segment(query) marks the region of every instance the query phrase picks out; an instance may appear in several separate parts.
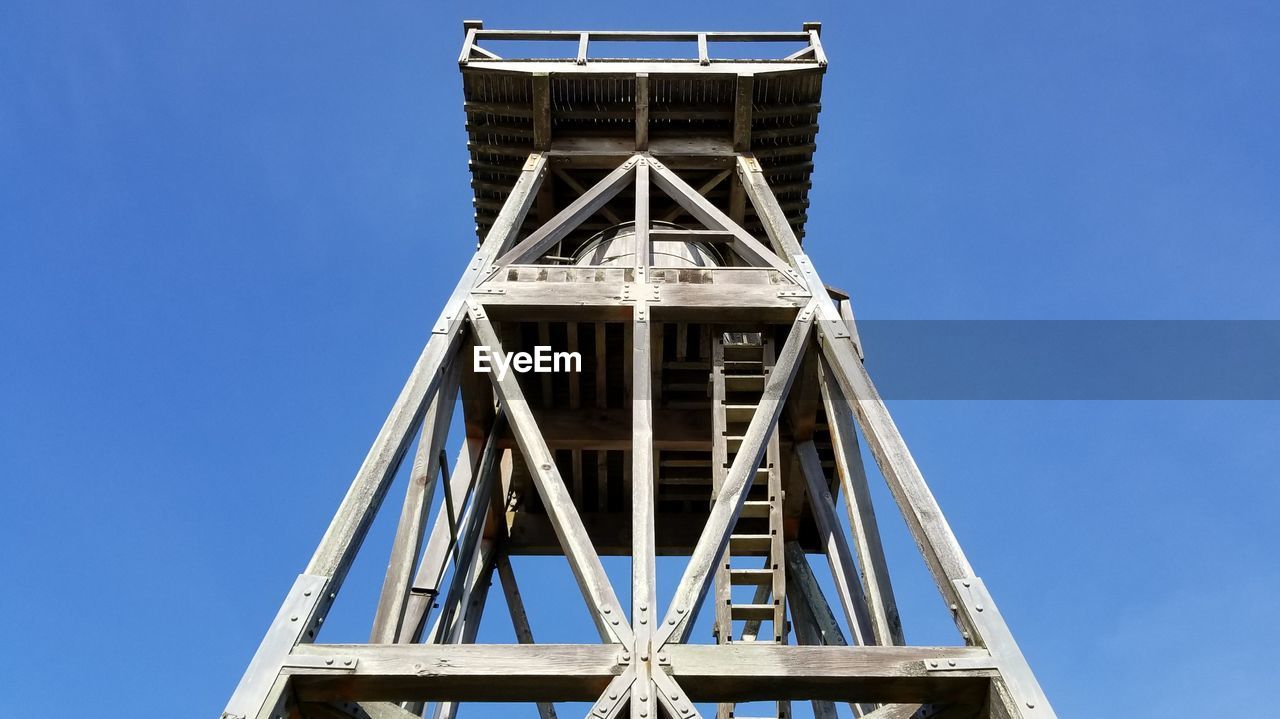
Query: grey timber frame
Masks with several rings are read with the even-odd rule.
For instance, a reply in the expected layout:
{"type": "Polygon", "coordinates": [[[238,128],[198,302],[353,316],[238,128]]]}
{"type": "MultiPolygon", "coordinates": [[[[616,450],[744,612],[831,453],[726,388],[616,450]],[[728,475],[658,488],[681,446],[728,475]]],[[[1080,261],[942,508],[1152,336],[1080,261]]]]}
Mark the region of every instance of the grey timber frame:
{"type": "Polygon", "coordinates": [[[861,717],[986,717],[1048,719],[1056,716],[982,580],[975,574],[863,364],[863,350],[847,299],[835,299],[802,246],[817,103],[810,95],[777,107],[774,82],[816,84],[828,64],[816,22],[797,32],[504,31],[469,20],[460,60],[466,86],[479,243],[311,560],[292,586],[224,710],[223,719],[454,716],[469,702],[530,702],[542,719],[557,717],[555,702],[591,702],[590,718],[693,719],[697,702],[715,702],[725,717],[738,702],[776,702],[778,716],[789,716],[791,701],[812,701],[815,717],[834,717],[844,704],[861,717]],[[861,454],[866,444],[966,646],[909,646],[905,639],[861,454]],[[406,456],[412,463],[368,644],[320,644],[320,628],[406,456]],[[600,641],[592,644],[537,644],[510,558],[534,552],[564,555],[600,641]],[[520,350],[529,335],[549,344],[564,326],[564,346],[586,353],[585,370],[561,380],[473,372],[468,348],[484,344],[499,359],[520,350]],[[578,111],[558,100],[567,83],[619,77],[627,106],[578,111]],[[690,43],[689,59],[645,60],[592,57],[592,41],[690,43]],[[475,643],[495,573],[517,638],[515,645],[475,643]],[[628,226],[625,262],[585,266],[574,255],[595,232],[628,226]],[[715,249],[720,265],[675,268],[654,259],[658,241],[694,242],[715,249]],[[505,59],[484,45],[493,41],[577,43],[575,56],[556,59],[505,59]],[[790,54],[766,60],[724,59],[713,51],[729,42],[796,44],[790,54]],[[623,602],[600,562],[604,552],[631,556],[631,601],[623,602]],[[655,558],[660,553],[686,555],[689,561],[670,596],[658,595],[655,558]],[[678,101],[691,82],[718,89],[728,107],[698,108],[678,101]],[[527,80],[518,103],[479,92],[495,74],[527,80]],[[719,643],[690,644],[697,615],[714,603],[719,643]],[[465,436],[451,468],[445,450],[459,407],[465,436]],[[828,601],[807,555],[821,555],[836,591],[828,601]],[[583,131],[594,114],[622,124],[623,134],[583,131]],[[750,603],[733,599],[733,586],[754,587],[750,603]],[[671,513],[687,517],[675,528],[661,521],[671,513]]]}

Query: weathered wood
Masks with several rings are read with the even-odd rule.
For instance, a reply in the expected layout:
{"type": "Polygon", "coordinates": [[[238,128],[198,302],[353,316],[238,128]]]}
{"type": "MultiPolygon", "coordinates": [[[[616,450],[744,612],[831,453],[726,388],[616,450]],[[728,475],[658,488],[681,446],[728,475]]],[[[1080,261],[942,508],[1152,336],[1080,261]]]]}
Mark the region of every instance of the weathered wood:
{"type": "MultiPolygon", "coordinates": [[[[737,176],[763,226],[773,248],[781,257],[788,261],[802,253],[800,244],[791,227],[786,214],[782,209],[770,188],[759,163],[753,155],[738,156],[736,167],[737,176]]],[[[817,293],[823,290],[819,287],[809,287],[810,291],[817,293]]]]}
{"type": "Polygon", "coordinates": [[[559,240],[564,237],[616,195],[634,176],[635,158],[625,161],[542,226],[532,234],[497,260],[495,264],[500,267],[515,263],[534,261],[559,240]]]}
{"type": "Polygon", "coordinates": [[[774,371],[767,379],[760,401],[723,484],[717,494],[706,524],[679,583],[664,620],[664,626],[655,638],[655,644],[662,646],[671,641],[684,641],[712,581],[714,564],[724,552],[750,486],[766,450],[768,439],[773,432],[807,344],[812,327],[812,313],[806,309],[796,318],[774,371]]]}
{"type": "Polygon", "coordinates": [[[393,643],[398,635],[414,570],[419,560],[427,516],[430,510],[441,467],[441,457],[452,419],[461,370],[460,363],[454,362],[446,371],[446,382],[433,398],[422,428],[388,565],[370,636],[370,643],[393,643]]]}
{"type": "Polygon", "coordinates": [[[743,229],[723,212],[695,190],[676,174],[656,160],[651,162],[653,182],[692,215],[712,229],[731,231],[737,240],[733,246],[737,254],[750,264],[773,267],[787,273],[791,273],[791,267],[743,229]]]}
{"type": "MultiPolygon", "coordinates": [[[[441,700],[468,701],[592,701],[599,697],[612,679],[623,671],[616,645],[368,645],[316,644],[298,646],[286,667],[300,701],[324,701],[351,696],[370,701],[441,700]],[[350,669],[333,669],[351,658],[350,669]],[[330,657],[336,664],[324,665],[330,657]]],[[[926,663],[954,661],[976,664],[990,660],[986,650],[964,647],[818,647],[763,644],[725,645],[670,645],[661,650],[670,674],[693,701],[759,701],[779,698],[885,702],[936,701],[973,701],[985,694],[994,672],[988,668],[930,672],[926,663]]]]}
{"type": "Polygon", "coordinates": [[[552,137],[550,110],[550,79],[548,73],[535,73],[532,78],[533,105],[532,110],[534,149],[541,152],[551,149],[552,137]]]}
{"type": "Polygon", "coordinates": [[[833,498],[828,489],[828,484],[814,443],[810,440],[798,443],[795,448],[806,484],[811,508],[823,543],[835,586],[855,644],[866,645],[875,643],[875,637],[865,598],[861,592],[851,550],[835,515],[833,498]]]}
{"type": "Polygon", "coordinates": [[[648,73],[637,73],[636,78],[635,107],[635,148],[637,152],[646,152],[649,147],[650,93],[650,82],[648,73]]]}
{"type": "MultiPolygon", "coordinates": [[[[556,467],[554,458],[541,435],[514,373],[502,377],[493,372],[489,377],[506,412],[538,491],[603,641],[630,643],[632,635],[617,598],[556,467]]],[[[506,357],[501,344],[482,307],[474,305],[468,310],[472,327],[480,342],[489,346],[496,358],[506,357]]]]}
{"type": "Polygon", "coordinates": [[[837,384],[828,380],[831,371],[824,361],[820,365],[818,379],[831,439],[838,477],[842,486],[846,509],[862,576],[863,587],[877,644],[905,644],[901,622],[894,595],[858,441],[852,422],[852,413],[837,384]]]}
{"type": "Polygon", "coordinates": [[[440,587],[447,564],[456,547],[456,528],[462,517],[462,512],[474,486],[469,452],[465,446],[459,452],[453,471],[445,488],[445,500],[438,512],[409,594],[400,631],[395,641],[400,644],[418,641],[435,600],[439,595],[440,587]]]}

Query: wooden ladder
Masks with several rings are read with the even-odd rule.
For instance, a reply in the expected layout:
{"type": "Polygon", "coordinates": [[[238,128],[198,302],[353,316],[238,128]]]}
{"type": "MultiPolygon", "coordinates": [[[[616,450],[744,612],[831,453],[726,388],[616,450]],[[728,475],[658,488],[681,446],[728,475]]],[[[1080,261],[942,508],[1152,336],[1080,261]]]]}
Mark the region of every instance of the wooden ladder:
{"type": "MultiPolygon", "coordinates": [[[[782,482],[780,471],[779,435],[776,431],[770,436],[764,461],[758,469],[727,548],[715,571],[715,635],[718,643],[755,642],[785,644],[787,635],[782,482]],[[749,602],[734,596],[734,587],[755,587],[749,602]],[[760,633],[764,623],[770,624],[770,632],[760,633]],[[758,564],[752,561],[755,557],[763,560],[758,564]]],[[[712,469],[713,497],[717,494],[757,408],[767,378],[775,363],[774,341],[763,333],[714,331],[712,341],[713,445],[712,469]]],[[[718,704],[717,719],[735,717],[735,704],[718,704]]],[[[790,702],[777,701],[776,718],[790,717],[790,702]]]]}

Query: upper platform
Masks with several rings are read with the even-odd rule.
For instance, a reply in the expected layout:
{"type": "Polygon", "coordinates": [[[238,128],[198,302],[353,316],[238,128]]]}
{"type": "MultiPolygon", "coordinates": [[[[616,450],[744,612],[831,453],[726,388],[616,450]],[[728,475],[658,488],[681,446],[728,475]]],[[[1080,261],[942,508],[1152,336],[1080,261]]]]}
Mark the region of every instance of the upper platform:
{"type": "MultiPolygon", "coordinates": [[[[625,157],[639,150],[653,153],[753,234],[763,231],[731,170],[735,153],[753,152],[798,236],[803,238],[820,105],[821,83],[826,64],[818,23],[807,23],[797,32],[756,32],[520,31],[485,29],[480,21],[468,21],[460,55],[478,238],[487,233],[529,153],[546,152],[556,172],[526,220],[526,232],[564,206],[625,157]]],[[[666,210],[656,207],[654,217],[677,223],[687,219],[674,204],[666,210]]],[[[609,226],[607,220],[585,223],[580,232],[590,234],[609,226]]]]}

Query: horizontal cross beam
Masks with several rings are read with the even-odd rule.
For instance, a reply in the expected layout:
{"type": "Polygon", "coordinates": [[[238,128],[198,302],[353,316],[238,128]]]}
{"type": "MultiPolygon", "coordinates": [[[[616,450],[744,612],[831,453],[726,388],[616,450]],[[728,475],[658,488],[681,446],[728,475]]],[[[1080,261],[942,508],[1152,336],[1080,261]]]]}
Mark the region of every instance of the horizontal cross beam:
{"type": "MultiPolygon", "coordinates": [[[[316,644],[297,646],[284,667],[300,700],[418,701],[423,700],[481,701],[595,701],[631,664],[623,661],[621,648],[609,644],[465,645],[364,645],[316,644]]],[[[986,650],[967,647],[842,647],[737,644],[731,645],[667,645],[655,658],[693,701],[739,702],[789,698],[879,702],[981,702],[994,674],[986,650]]]]}

